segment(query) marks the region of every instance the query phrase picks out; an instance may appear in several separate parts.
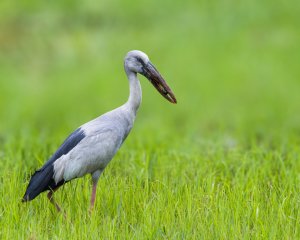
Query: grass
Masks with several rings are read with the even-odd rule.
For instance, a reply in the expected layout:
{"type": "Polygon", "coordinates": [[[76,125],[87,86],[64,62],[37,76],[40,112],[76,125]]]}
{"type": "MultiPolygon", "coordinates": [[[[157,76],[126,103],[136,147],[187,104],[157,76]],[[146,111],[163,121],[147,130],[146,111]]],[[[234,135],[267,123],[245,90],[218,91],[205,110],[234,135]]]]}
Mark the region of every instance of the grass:
{"type": "Polygon", "coordinates": [[[300,175],[299,79],[300,27],[298,2],[264,1],[185,1],[151,1],[128,1],[114,1],[98,3],[91,1],[63,1],[56,3],[29,1],[24,2],[4,1],[0,4],[0,131],[0,239],[249,239],[299,239],[300,175]],[[43,164],[71,131],[83,123],[122,104],[128,96],[128,85],[122,67],[123,56],[132,48],[145,51],[173,89],[178,101],[176,106],[169,104],[141,77],[144,99],[133,130],[99,181],[95,212],[90,216],[87,211],[91,189],[89,176],[70,182],[54,195],[68,215],[67,220],[51,207],[44,193],[27,205],[20,202],[31,173],[43,164]]]}

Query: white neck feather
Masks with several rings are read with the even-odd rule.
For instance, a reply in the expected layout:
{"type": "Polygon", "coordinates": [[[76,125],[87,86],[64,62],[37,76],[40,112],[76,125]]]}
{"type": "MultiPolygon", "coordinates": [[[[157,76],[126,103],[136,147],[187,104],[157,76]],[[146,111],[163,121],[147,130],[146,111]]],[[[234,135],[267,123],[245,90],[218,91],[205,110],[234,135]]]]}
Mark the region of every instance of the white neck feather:
{"type": "Polygon", "coordinates": [[[129,81],[130,90],[130,94],[128,100],[126,104],[130,109],[131,110],[136,114],[137,111],[141,103],[142,97],[142,92],[140,83],[138,78],[137,77],[137,73],[130,71],[126,71],[127,76],[129,81]]]}

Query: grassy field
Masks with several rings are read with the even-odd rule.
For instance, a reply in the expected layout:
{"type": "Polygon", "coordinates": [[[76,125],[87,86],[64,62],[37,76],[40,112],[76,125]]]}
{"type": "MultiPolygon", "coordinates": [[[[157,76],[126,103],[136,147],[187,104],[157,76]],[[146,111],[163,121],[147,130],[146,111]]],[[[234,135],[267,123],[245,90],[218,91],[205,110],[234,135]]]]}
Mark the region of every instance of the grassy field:
{"type": "Polygon", "coordinates": [[[0,239],[300,239],[300,233],[300,68],[300,1],[198,1],[101,1],[5,1],[0,2],[0,239]],[[91,187],[90,176],[72,181],[55,194],[68,219],[57,213],[44,194],[28,204],[20,203],[31,173],[42,165],[54,152],[68,134],[83,123],[124,103],[128,95],[128,84],[123,69],[123,56],[132,48],[145,51],[173,89],[178,101],[176,106],[164,100],[144,78],[140,77],[143,90],[143,102],[132,132],[99,181],[95,210],[90,217],[88,210],[91,187]]]}

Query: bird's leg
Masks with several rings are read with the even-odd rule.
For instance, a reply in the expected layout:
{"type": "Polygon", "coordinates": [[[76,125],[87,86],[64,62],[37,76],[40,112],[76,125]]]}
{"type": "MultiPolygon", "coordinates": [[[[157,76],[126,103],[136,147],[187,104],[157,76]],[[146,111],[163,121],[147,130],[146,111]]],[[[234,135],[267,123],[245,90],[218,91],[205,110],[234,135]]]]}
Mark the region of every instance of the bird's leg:
{"type": "Polygon", "coordinates": [[[91,196],[89,212],[91,213],[94,207],[96,195],[97,185],[99,178],[103,170],[102,169],[97,171],[92,174],[92,184],[93,182],[92,188],[92,192],[91,196]]]}
{"type": "Polygon", "coordinates": [[[58,212],[61,212],[61,210],[60,206],[56,203],[54,199],[53,194],[58,188],[57,188],[53,190],[50,190],[47,195],[47,196],[50,202],[54,205],[58,212]]]}
{"type": "Polygon", "coordinates": [[[90,203],[90,210],[89,210],[91,213],[94,207],[96,194],[97,185],[97,182],[93,182],[92,191],[92,193],[90,203]]]}

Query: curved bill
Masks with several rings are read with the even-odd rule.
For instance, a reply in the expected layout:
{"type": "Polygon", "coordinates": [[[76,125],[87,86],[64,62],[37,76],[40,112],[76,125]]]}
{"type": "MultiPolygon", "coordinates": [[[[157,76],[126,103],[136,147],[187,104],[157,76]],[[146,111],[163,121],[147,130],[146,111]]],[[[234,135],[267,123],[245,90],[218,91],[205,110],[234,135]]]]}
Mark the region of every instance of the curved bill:
{"type": "Polygon", "coordinates": [[[175,96],[172,91],[163,78],[158,71],[150,61],[145,65],[143,66],[143,70],[142,74],[149,80],[162,96],[172,103],[177,103],[175,96]]]}

